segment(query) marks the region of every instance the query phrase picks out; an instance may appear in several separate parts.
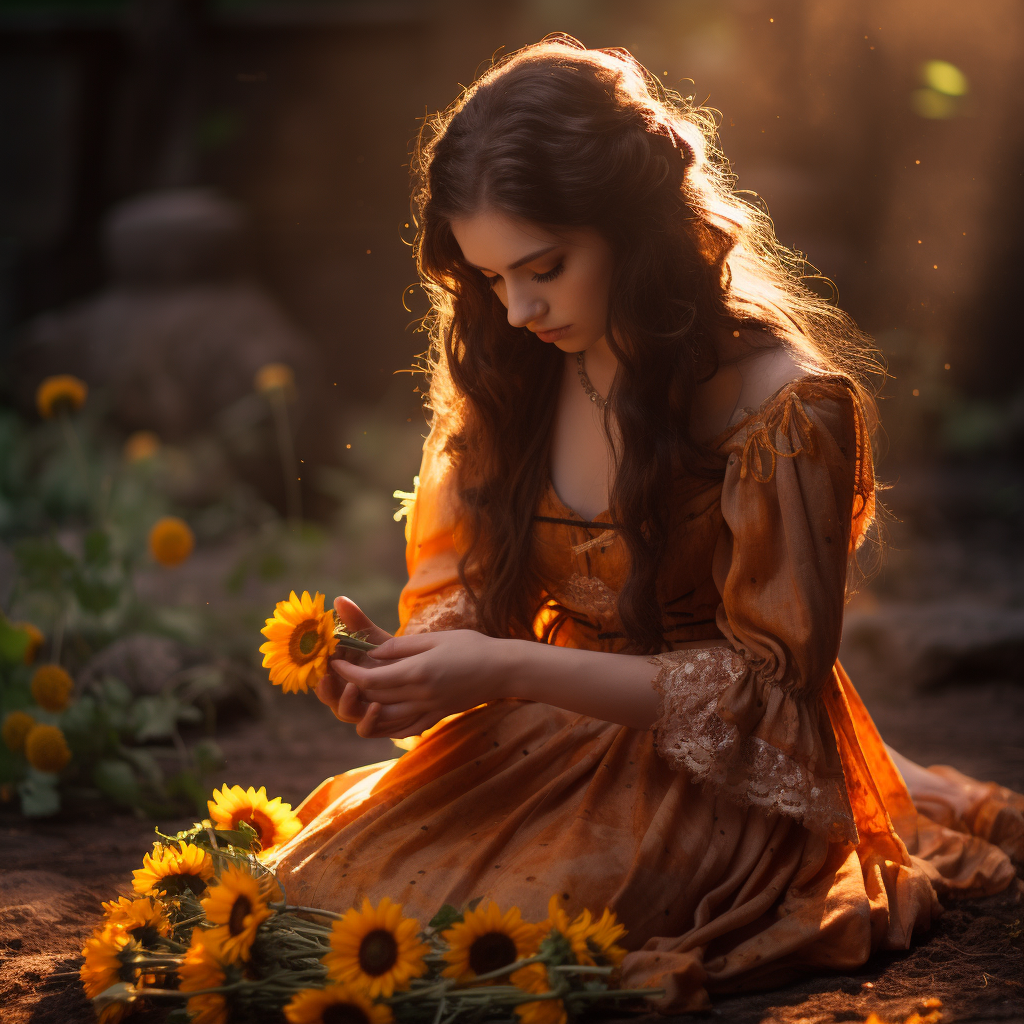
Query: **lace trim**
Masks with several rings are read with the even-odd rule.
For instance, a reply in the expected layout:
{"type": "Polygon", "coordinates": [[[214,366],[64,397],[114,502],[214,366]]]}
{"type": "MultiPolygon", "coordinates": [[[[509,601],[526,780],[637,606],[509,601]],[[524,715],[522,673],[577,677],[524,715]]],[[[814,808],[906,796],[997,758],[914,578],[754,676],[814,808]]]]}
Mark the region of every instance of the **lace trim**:
{"type": "Polygon", "coordinates": [[[822,777],[761,737],[741,734],[737,726],[724,720],[718,713],[719,700],[726,691],[740,682],[752,668],[737,652],[724,648],[675,651],[648,659],[661,669],[652,684],[662,697],[655,733],[657,750],[674,768],[688,771],[696,781],[707,783],[737,803],[769,808],[801,821],[807,828],[830,839],[858,842],[858,834],[843,780],[822,777]]]}
{"type": "Polygon", "coordinates": [[[565,605],[581,613],[602,619],[617,612],[617,594],[599,577],[582,575],[577,573],[568,578],[559,588],[561,598],[565,605]]]}
{"type": "Polygon", "coordinates": [[[428,632],[450,631],[460,629],[479,629],[479,621],[475,605],[469,598],[464,588],[457,586],[448,589],[435,598],[421,603],[411,614],[404,631],[405,635],[428,632]]]}

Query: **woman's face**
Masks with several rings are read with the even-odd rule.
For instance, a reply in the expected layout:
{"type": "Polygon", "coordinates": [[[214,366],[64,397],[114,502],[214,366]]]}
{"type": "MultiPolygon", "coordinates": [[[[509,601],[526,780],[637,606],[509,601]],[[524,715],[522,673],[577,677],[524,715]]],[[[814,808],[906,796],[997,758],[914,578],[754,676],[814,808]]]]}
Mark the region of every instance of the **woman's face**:
{"type": "Polygon", "coordinates": [[[569,353],[588,350],[605,336],[613,261],[611,248],[595,229],[551,229],[515,219],[496,211],[486,209],[471,216],[451,220],[451,227],[466,262],[480,271],[507,310],[510,325],[528,328],[541,340],[569,353]]]}

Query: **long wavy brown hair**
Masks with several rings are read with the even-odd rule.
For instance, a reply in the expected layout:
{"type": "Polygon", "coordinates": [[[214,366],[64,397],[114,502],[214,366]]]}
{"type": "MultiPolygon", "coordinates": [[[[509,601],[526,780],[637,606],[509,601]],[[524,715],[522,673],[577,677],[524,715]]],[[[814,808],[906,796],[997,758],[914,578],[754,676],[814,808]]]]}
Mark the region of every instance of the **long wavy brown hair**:
{"type": "MultiPolygon", "coordinates": [[[[718,147],[714,114],[669,92],[624,50],[588,50],[570,37],[556,36],[525,48],[490,67],[450,108],[425,124],[414,153],[417,264],[430,303],[429,406],[453,463],[470,530],[459,572],[476,603],[484,631],[493,635],[533,637],[532,621],[546,597],[531,555],[533,516],[549,479],[549,447],[565,356],[523,328],[515,328],[484,276],[465,262],[449,222],[487,208],[549,228],[595,228],[611,246],[614,260],[606,337],[619,362],[604,419],[617,458],[609,508],[630,553],[631,571],[618,597],[619,616],[631,650],[654,652],[665,647],[655,581],[669,535],[669,482],[678,471],[722,472],[720,456],[690,436],[690,410],[695,387],[718,370],[716,338],[725,330],[757,328],[771,345],[785,345],[809,371],[842,373],[856,380],[865,359],[863,338],[849,318],[802,283],[798,258],[778,243],[766,213],[734,194],[732,175],[718,147]]],[[[873,413],[871,396],[857,383],[865,407],[873,413]]]]}

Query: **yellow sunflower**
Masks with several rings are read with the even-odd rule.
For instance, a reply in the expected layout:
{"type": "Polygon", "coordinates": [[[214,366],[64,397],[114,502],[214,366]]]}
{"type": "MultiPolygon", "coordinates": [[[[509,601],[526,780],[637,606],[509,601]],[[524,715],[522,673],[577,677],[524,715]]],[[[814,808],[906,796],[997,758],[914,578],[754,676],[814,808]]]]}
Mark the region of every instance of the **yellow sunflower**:
{"type": "Polygon", "coordinates": [[[81,951],[84,961],[79,972],[87,998],[92,999],[113,985],[123,982],[135,982],[138,978],[138,971],[132,962],[133,957],[142,952],[141,945],[119,924],[105,924],[94,930],[81,951]]]}
{"type": "Polygon", "coordinates": [[[163,905],[158,899],[147,897],[132,899],[120,896],[117,900],[102,903],[106,924],[119,926],[144,947],[150,948],[160,936],[169,936],[171,932],[171,925],[163,905]]]}
{"type": "Polygon", "coordinates": [[[278,363],[271,363],[265,365],[258,370],[254,378],[255,389],[261,394],[268,395],[277,391],[282,391],[291,397],[295,388],[294,372],[288,364],[278,363]]]}
{"type": "Polygon", "coordinates": [[[407,987],[409,980],[423,974],[427,970],[423,957],[430,949],[417,938],[421,927],[416,919],[402,918],[402,908],[385,896],[376,909],[364,897],[361,911],[353,908],[332,925],[331,952],[321,958],[331,980],[357,986],[373,998],[379,996],[390,997],[395,990],[407,987]]]}
{"type": "Polygon", "coordinates": [[[0,731],[4,743],[13,753],[24,753],[26,739],[29,733],[36,724],[35,718],[25,712],[17,710],[8,713],[4,718],[2,727],[0,731]]]}
{"type": "Polygon", "coordinates": [[[269,640],[259,648],[264,655],[263,667],[270,669],[270,682],[281,685],[284,692],[308,692],[308,687],[326,672],[328,659],[335,649],[338,640],[333,636],[334,621],[333,610],[324,611],[324,595],[318,592],[312,600],[307,590],[303,592],[301,599],[292,591],[288,601],[277,603],[273,617],[266,620],[266,625],[261,631],[269,640]]]}
{"type": "Polygon", "coordinates": [[[579,961],[588,965],[602,965],[606,963],[612,966],[618,967],[628,951],[614,943],[626,933],[626,927],[618,922],[614,913],[605,908],[601,918],[591,924],[589,911],[583,912],[588,921],[583,928],[583,937],[591,959],[579,961]]]}
{"type": "Polygon", "coordinates": [[[45,378],[36,390],[36,402],[39,413],[44,418],[51,418],[63,411],[77,411],[85,402],[88,391],[86,383],[71,375],[58,375],[45,378]]]}
{"type": "Polygon", "coordinates": [[[462,920],[441,935],[451,948],[443,955],[448,965],[442,972],[444,976],[455,978],[460,982],[467,982],[479,975],[487,974],[532,955],[536,950],[542,934],[538,926],[522,921],[520,909],[514,907],[503,915],[495,903],[489,901],[486,905],[466,912],[462,920]]]}
{"type": "MultiPolygon", "coordinates": [[[[191,945],[178,969],[179,989],[183,992],[197,991],[224,986],[227,980],[227,963],[213,936],[197,927],[193,933],[191,945]]],[[[189,998],[186,1009],[191,1016],[190,1024],[226,1024],[228,1018],[226,998],[220,993],[207,993],[189,998]]]]}
{"type": "Polygon", "coordinates": [[[57,664],[43,664],[38,667],[32,675],[31,684],[32,697],[40,707],[52,712],[58,712],[65,709],[74,686],[72,678],[64,668],[57,664]]]}
{"type": "Polygon", "coordinates": [[[40,629],[33,624],[28,622],[20,622],[14,624],[16,628],[20,629],[28,635],[29,641],[24,654],[24,664],[31,665],[34,661],[45,639],[44,635],[40,629]]]}
{"type": "Polygon", "coordinates": [[[214,790],[212,799],[207,802],[211,820],[217,825],[227,829],[234,829],[243,822],[249,825],[258,833],[262,852],[266,852],[286,842],[301,830],[301,822],[293,812],[290,804],[282,802],[280,796],[268,801],[265,787],[260,787],[258,791],[251,787],[246,790],[237,785],[230,787],[226,785],[220,791],[214,790]]]}
{"type": "MultiPolygon", "coordinates": [[[[566,1024],[568,1018],[562,999],[545,999],[521,1003],[514,1008],[517,1016],[522,1024],[566,1024]]],[[[543,963],[534,963],[520,969],[511,975],[511,982],[525,992],[535,995],[546,995],[551,991],[546,968],[543,963]]]]}
{"type": "Polygon", "coordinates": [[[285,1017],[290,1024],[391,1024],[394,1015],[386,1004],[372,1002],[370,998],[354,987],[343,985],[329,985],[321,989],[305,989],[297,992],[283,1010],[285,1017]]]}
{"type": "Polygon", "coordinates": [[[156,434],[147,430],[141,430],[133,433],[126,440],[123,451],[126,461],[133,463],[145,461],[156,455],[160,448],[160,440],[156,434]]]}
{"type": "Polygon", "coordinates": [[[58,726],[35,724],[28,733],[24,742],[24,753],[30,765],[41,772],[59,773],[71,759],[71,753],[63,733],[58,726]]]}
{"type": "Polygon", "coordinates": [[[593,966],[594,961],[587,943],[588,930],[593,928],[590,910],[584,910],[574,921],[570,922],[568,916],[559,905],[558,895],[553,895],[549,901],[548,919],[540,924],[542,939],[552,931],[557,931],[566,939],[579,964],[593,966]]]}
{"type": "Polygon", "coordinates": [[[194,549],[195,538],[191,529],[185,521],[176,516],[166,516],[159,519],[151,528],[148,538],[149,551],[156,562],[167,567],[174,567],[185,561],[194,549]]]}
{"type": "Polygon", "coordinates": [[[274,913],[269,907],[261,883],[247,871],[229,864],[222,872],[216,884],[211,886],[205,899],[201,900],[208,922],[218,926],[208,932],[209,937],[216,941],[225,960],[234,962],[247,960],[260,924],[274,913]]]}
{"type": "Polygon", "coordinates": [[[214,874],[213,862],[209,854],[193,844],[181,843],[179,847],[154,843],[153,854],[145,854],[143,868],[133,871],[133,888],[141,895],[157,895],[162,891],[178,895],[187,889],[199,896],[206,888],[206,883],[214,874]]]}

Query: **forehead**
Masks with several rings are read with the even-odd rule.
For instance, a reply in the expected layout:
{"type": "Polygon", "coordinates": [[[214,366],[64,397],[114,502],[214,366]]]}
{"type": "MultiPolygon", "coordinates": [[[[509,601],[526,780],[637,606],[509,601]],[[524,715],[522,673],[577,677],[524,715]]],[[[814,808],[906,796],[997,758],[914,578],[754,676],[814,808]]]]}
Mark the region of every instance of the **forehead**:
{"type": "Polygon", "coordinates": [[[497,272],[507,269],[524,257],[552,246],[570,242],[572,233],[562,232],[529,222],[512,218],[501,212],[486,209],[468,216],[451,220],[452,231],[468,263],[497,272]]]}

